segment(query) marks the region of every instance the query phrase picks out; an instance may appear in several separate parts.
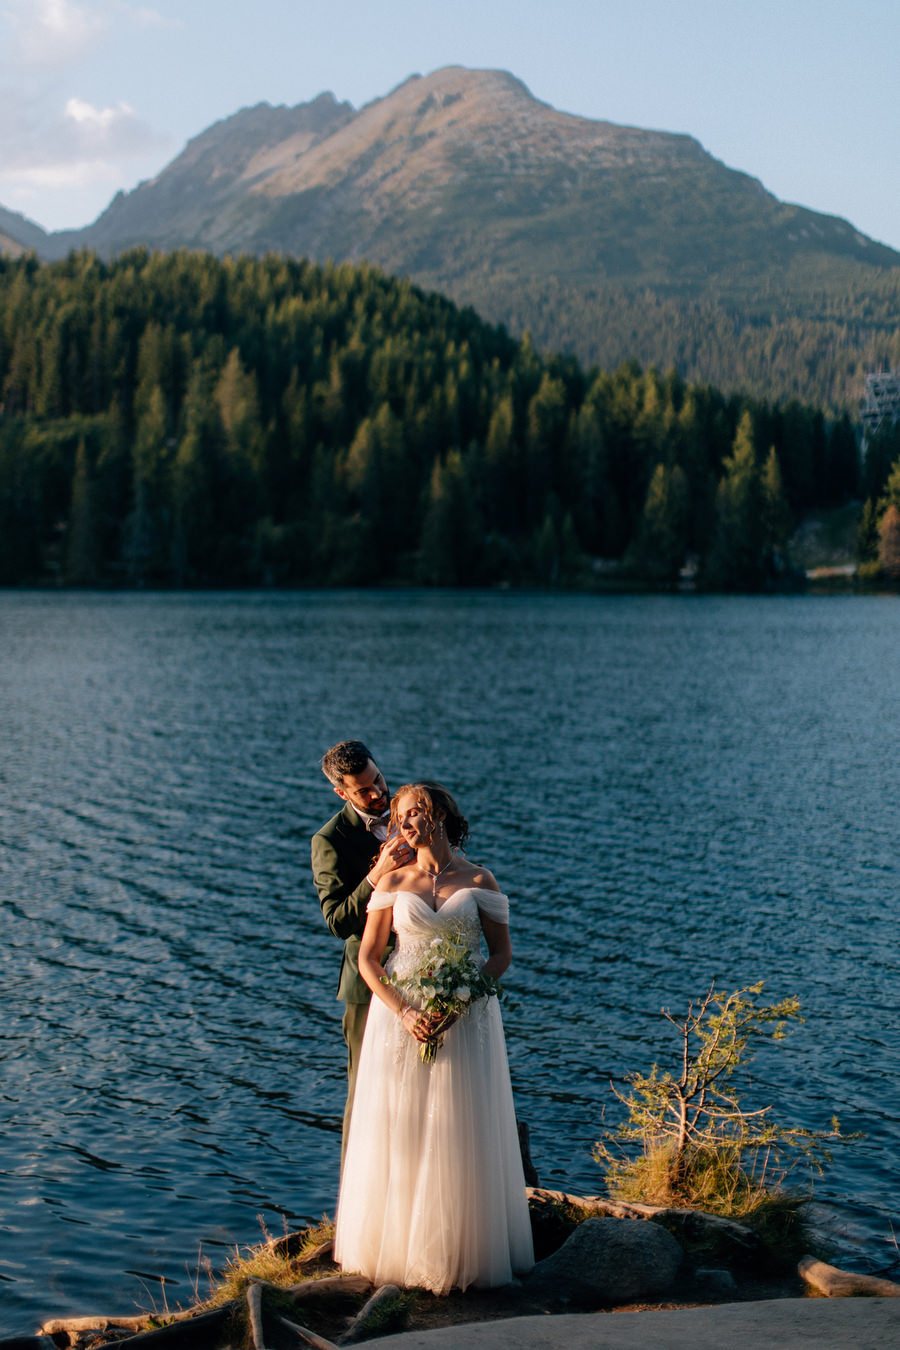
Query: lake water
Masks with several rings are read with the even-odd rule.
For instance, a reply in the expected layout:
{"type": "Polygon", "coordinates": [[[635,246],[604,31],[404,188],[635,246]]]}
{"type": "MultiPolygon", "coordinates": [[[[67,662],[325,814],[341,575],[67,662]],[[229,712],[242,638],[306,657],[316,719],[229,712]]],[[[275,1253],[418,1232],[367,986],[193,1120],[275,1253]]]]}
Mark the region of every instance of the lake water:
{"type": "Polygon", "coordinates": [[[334,998],[341,948],[324,927],[308,873],[308,837],[339,806],[317,768],[322,749],[343,736],[366,738],[394,786],[416,775],[444,779],[473,824],[469,855],[490,865],[511,897],[514,952],[505,1015],[518,1114],[529,1123],[541,1183],[593,1194],[602,1188],[590,1144],[617,1115],[609,1083],[656,1061],[675,1066],[676,1045],[659,1009],[681,1011],[713,981],[730,990],[764,978],[770,999],[798,993],[807,1022],[757,1059],[747,1104],[773,1104],[779,1122],[823,1129],[834,1115],[867,1138],[841,1147],[816,1189],[818,1218],[835,1241],[836,1260],[897,1275],[897,1122],[900,1115],[897,786],[900,769],[900,601],[896,598],[706,598],[383,592],[195,595],[0,594],[0,913],[0,1332],[30,1332],[44,1317],[174,1307],[205,1291],[204,1262],[219,1266],[233,1247],[334,1211],[344,1086],[340,1007],[334,998]]]}

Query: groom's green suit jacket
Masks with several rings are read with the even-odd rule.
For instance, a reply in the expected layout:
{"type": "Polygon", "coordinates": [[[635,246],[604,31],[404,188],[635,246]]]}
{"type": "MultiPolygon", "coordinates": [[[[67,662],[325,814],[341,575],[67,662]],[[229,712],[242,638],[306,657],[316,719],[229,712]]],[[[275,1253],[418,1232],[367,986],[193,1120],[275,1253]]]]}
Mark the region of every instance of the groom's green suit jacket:
{"type": "Polygon", "coordinates": [[[349,803],[345,803],[344,808],[314,835],[311,842],[311,864],[323,915],[330,930],[345,942],[337,996],[344,1003],[360,1004],[369,1002],[371,992],[357,971],[360,940],[366,921],[366,908],[373,890],[366,878],[381,845],[349,803]]]}

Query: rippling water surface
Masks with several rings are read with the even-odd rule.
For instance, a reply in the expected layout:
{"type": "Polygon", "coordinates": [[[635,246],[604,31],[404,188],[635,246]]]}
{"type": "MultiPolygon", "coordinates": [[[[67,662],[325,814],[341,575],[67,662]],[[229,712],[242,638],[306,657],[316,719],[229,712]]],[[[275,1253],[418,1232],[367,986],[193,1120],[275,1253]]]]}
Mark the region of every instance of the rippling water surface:
{"type": "Polygon", "coordinates": [[[491,866],[512,897],[514,954],[505,1017],[519,1115],[531,1124],[533,1154],[543,1183],[592,1193],[601,1183],[589,1149],[604,1119],[616,1119],[609,1082],[674,1051],[660,1008],[682,1009],[714,979],[730,989],[762,978],[772,999],[799,993],[807,1021],[780,1047],[758,1057],[752,1095],[786,1123],[825,1128],[833,1114],[867,1138],[841,1148],[817,1189],[820,1219],[859,1268],[890,1270],[900,1219],[895,1166],[900,1109],[897,791],[899,752],[900,601],[890,598],[599,598],[494,594],[58,595],[0,593],[0,1001],[0,1332],[31,1331],[43,1317],[189,1303],[200,1267],[261,1236],[334,1210],[344,1082],[337,981],[341,947],[324,928],[308,871],[308,837],[338,806],[317,769],[322,749],[343,736],[365,737],[394,785],[416,775],[442,778],[456,791],[473,827],[469,854],[491,866]]]}

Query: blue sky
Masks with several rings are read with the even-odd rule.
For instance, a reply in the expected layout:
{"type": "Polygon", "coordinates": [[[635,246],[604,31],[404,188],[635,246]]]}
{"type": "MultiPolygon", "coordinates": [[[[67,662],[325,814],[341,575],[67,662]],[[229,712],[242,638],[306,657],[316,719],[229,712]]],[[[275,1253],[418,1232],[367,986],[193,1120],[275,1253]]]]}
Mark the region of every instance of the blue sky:
{"type": "Polygon", "coordinates": [[[596,119],[694,135],[715,157],[760,179],[777,197],[849,219],[865,233],[900,249],[900,130],[897,66],[900,49],[900,0],[652,0],[631,4],[609,0],[327,0],[0,0],[0,203],[52,229],[84,225],[96,217],[115,193],[157,173],[194,136],[218,119],[259,101],[295,105],[328,90],[357,107],[388,92],[408,76],[451,64],[507,69],[524,81],[535,96],[565,111],[596,119]]]}

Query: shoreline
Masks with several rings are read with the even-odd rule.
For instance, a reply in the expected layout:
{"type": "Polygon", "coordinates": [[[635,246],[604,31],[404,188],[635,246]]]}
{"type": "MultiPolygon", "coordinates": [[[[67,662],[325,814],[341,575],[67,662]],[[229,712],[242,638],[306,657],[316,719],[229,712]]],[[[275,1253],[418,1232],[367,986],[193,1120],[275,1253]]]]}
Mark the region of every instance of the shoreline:
{"type": "Polygon", "coordinates": [[[328,1350],[348,1339],[406,1336],[410,1346],[422,1336],[464,1326],[538,1320],[546,1328],[548,1318],[565,1319],[624,1313],[661,1314],[753,1305],[761,1307],[821,1298],[828,1300],[900,1298],[900,1283],[842,1271],[806,1254],[797,1264],[776,1269],[747,1226],[698,1211],[663,1209],[528,1187],[536,1252],[554,1254],[561,1249],[548,1225],[563,1210],[581,1209],[569,1233],[591,1218],[657,1223],[675,1231],[683,1251],[682,1267],[667,1290],[623,1300],[566,1296],[565,1285],[529,1284],[530,1275],[502,1288],[455,1290],[439,1297],[424,1290],[375,1289],[365,1277],[344,1275],[333,1263],[331,1239],[310,1246],[314,1229],[283,1236],[249,1251],[284,1261],[291,1283],[281,1284],[251,1273],[239,1294],[216,1304],[207,1300],[170,1314],[104,1315],[44,1319],[34,1335],[0,1339],[0,1350],[86,1350],[117,1343],[185,1350],[214,1350],[231,1343],[233,1318],[250,1318],[253,1350],[283,1350],[292,1342],[261,1335],[263,1295],[275,1301],[269,1315],[281,1319],[286,1299],[297,1309],[293,1344],[328,1350]],[[358,1337],[351,1332],[361,1322],[358,1337]]]}

